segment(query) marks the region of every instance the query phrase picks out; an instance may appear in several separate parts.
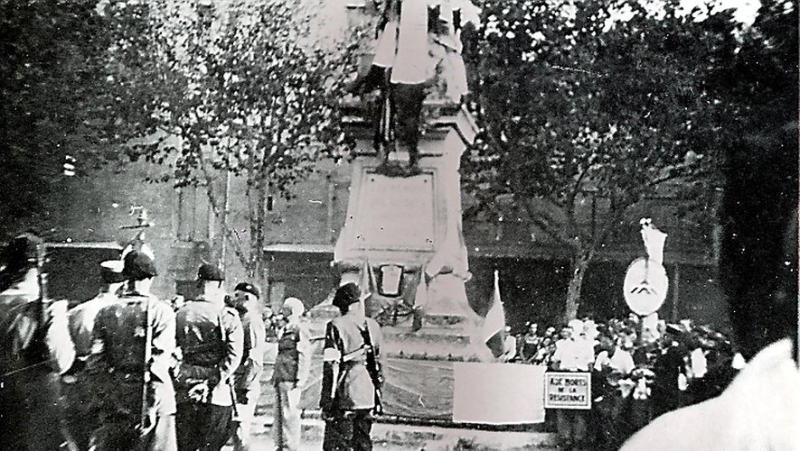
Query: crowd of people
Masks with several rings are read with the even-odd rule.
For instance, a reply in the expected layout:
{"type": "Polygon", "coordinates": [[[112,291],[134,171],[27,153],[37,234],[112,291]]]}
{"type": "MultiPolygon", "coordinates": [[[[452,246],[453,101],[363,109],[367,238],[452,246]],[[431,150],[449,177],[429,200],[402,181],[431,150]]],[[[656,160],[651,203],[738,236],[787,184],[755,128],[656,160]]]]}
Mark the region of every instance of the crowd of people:
{"type": "MultiPolygon", "coordinates": [[[[189,301],[177,296],[170,302],[159,299],[149,291],[157,271],[152,253],[147,246],[125,248],[120,259],[103,262],[99,270],[103,288],[97,296],[68,310],[68,301],[47,301],[41,268],[43,243],[34,235],[25,234],[3,249],[0,270],[0,331],[3,335],[0,359],[0,448],[36,451],[67,449],[74,451],[162,450],[167,451],[217,451],[231,441],[235,450],[251,449],[250,430],[260,393],[267,329],[273,329],[278,349],[271,380],[275,392],[274,441],[277,450],[297,450],[300,446],[300,395],[310,373],[311,346],[306,328],[300,320],[306,308],[300,299],[287,298],[269,328],[263,322],[258,288],[247,281],[236,284],[232,294],[226,294],[224,273],[215,265],[201,264],[196,277],[199,294],[189,301]]],[[[379,363],[380,331],[376,323],[351,306],[361,301],[359,288],[351,283],[340,288],[334,302],[343,315],[329,323],[325,339],[325,375],[320,402],[326,421],[324,450],[364,448],[369,441],[373,410],[379,407],[380,368],[379,363]]]]}
{"type": "Polygon", "coordinates": [[[527,331],[508,341],[515,346],[505,361],[546,366],[555,371],[592,372],[592,408],[590,412],[555,412],[560,437],[568,446],[592,443],[594,449],[618,450],[624,439],[662,414],[684,406],[704,401],[720,394],[744,365],[744,360],[727,337],[707,326],[697,325],[687,320],[673,324],[632,315],[624,319],[612,319],[605,323],[595,323],[592,319],[574,320],[560,330],[552,326],[541,332],[537,323],[529,323],[527,331]]]}

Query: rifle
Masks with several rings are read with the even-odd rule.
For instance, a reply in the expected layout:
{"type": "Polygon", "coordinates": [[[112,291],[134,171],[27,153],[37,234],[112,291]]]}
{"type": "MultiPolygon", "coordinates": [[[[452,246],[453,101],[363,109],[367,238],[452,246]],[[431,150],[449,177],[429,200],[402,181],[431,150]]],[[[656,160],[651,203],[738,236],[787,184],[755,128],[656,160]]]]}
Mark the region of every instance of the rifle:
{"type": "Polygon", "coordinates": [[[372,381],[375,391],[375,413],[379,414],[383,413],[382,391],[382,387],[384,380],[380,360],[379,360],[372,342],[371,334],[369,330],[368,323],[365,322],[363,331],[361,331],[365,346],[364,347],[366,355],[366,367],[372,381]]]}
{"type": "Polygon", "coordinates": [[[142,398],[141,415],[141,427],[144,432],[148,426],[149,412],[147,403],[149,386],[151,381],[150,368],[150,361],[152,357],[152,351],[153,331],[150,323],[151,309],[151,300],[149,296],[146,297],[145,332],[145,339],[144,362],[142,398]]]}
{"type": "MultiPolygon", "coordinates": [[[[143,383],[141,399],[140,426],[143,433],[146,433],[149,423],[148,394],[151,382],[150,363],[152,356],[153,331],[151,325],[151,300],[149,296],[146,296],[145,321],[145,337],[143,383]]],[[[119,226],[120,230],[139,230],[123,251],[123,259],[126,251],[137,250],[144,247],[144,229],[152,227],[153,223],[148,221],[149,217],[145,208],[139,206],[131,208],[130,216],[138,212],[137,223],[132,225],[119,226]]]]}

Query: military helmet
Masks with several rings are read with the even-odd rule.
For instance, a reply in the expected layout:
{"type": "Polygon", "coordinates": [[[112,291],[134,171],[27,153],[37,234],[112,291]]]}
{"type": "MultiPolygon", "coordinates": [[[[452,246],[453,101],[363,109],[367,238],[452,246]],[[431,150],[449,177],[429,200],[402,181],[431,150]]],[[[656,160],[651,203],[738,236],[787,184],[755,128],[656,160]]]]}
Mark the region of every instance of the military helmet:
{"type": "Polygon", "coordinates": [[[154,277],[158,275],[153,259],[145,253],[140,251],[132,250],[125,255],[124,260],[124,264],[122,274],[126,280],[131,280],[135,281],[142,280],[154,277]]]}
{"type": "Polygon", "coordinates": [[[335,307],[344,308],[352,304],[359,302],[360,298],[360,289],[356,284],[351,282],[343,285],[338,288],[335,294],[332,302],[335,307]]]}

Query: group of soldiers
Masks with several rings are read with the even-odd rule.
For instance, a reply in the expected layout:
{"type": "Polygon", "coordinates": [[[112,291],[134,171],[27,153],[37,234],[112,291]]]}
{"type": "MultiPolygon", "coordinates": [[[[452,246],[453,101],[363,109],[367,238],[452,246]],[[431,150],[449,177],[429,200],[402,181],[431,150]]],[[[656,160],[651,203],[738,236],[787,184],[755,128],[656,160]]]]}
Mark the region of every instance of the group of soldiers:
{"type": "MultiPolygon", "coordinates": [[[[69,310],[66,301],[46,302],[42,281],[43,242],[32,235],[23,235],[7,246],[0,271],[0,329],[2,341],[0,360],[0,448],[27,450],[175,450],[182,451],[219,450],[231,440],[236,451],[249,449],[249,430],[260,394],[266,331],[259,306],[259,290],[249,282],[237,283],[232,296],[225,295],[223,274],[215,265],[201,264],[196,275],[199,293],[193,300],[171,304],[154,296],[149,289],[158,274],[152,253],[146,247],[126,248],[119,259],[100,264],[101,293],[69,310]]],[[[365,317],[360,309],[351,307],[363,301],[358,285],[348,284],[338,288],[333,303],[343,315],[331,321],[326,329],[321,404],[326,425],[323,450],[371,449],[370,432],[373,412],[380,409],[380,329],[375,321],[365,317]]],[[[305,309],[301,301],[290,297],[284,302],[272,383],[276,392],[275,433],[277,449],[298,450],[300,443],[299,395],[308,377],[310,351],[299,318],[305,309]]]]}
{"type": "Polygon", "coordinates": [[[223,274],[216,266],[201,264],[196,278],[200,295],[176,309],[151,294],[152,279],[158,275],[152,253],[146,248],[124,250],[121,259],[103,262],[99,271],[103,287],[97,296],[68,311],[65,303],[43,302],[40,280],[41,241],[30,236],[18,238],[20,251],[5,260],[20,260],[20,269],[11,275],[7,264],[2,273],[13,279],[2,287],[2,332],[9,338],[19,337],[17,346],[4,346],[1,400],[3,409],[1,426],[18,426],[3,431],[0,443],[20,449],[121,450],[219,450],[233,437],[234,449],[247,449],[246,437],[259,394],[265,342],[265,329],[257,305],[260,291],[247,281],[236,285],[233,296],[225,296],[223,274]],[[49,310],[49,315],[17,313],[36,309],[36,305],[49,310]],[[25,351],[24,347],[37,347],[35,343],[42,343],[38,358],[25,351]],[[38,394],[47,400],[33,406],[25,399],[38,394]],[[35,332],[26,334],[24,329],[39,330],[44,339],[37,339],[35,332]],[[33,377],[38,366],[47,377],[33,377]],[[29,327],[20,327],[21,322],[29,322],[29,327]]]}

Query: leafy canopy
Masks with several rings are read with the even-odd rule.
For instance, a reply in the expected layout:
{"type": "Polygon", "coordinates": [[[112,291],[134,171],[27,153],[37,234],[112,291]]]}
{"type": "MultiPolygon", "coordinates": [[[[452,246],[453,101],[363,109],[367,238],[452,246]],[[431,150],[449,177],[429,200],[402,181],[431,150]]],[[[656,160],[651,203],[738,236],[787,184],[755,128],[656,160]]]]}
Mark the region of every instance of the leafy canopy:
{"type": "Polygon", "coordinates": [[[146,138],[128,147],[129,157],[167,164],[171,170],[164,173],[160,180],[175,179],[177,186],[205,182],[211,168],[265,177],[282,192],[311,168],[311,164],[321,155],[339,155],[343,143],[334,102],[343,77],[338,76],[345,52],[301,47],[297,38],[307,30],[291,5],[275,0],[263,2],[233,2],[225,6],[207,2],[181,1],[157,1],[137,3],[110,2],[105,13],[119,23],[120,34],[117,45],[110,50],[117,64],[114,76],[122,109],[121,125],[129,128],[128,136],[146,138]]]}
{"type": "Polygon", "coordinates": [[[486,156],[469,165],[469,188],[488,206],[500,196],[510,197],[536,223],[547,228],[559,241],[583,250],[596,245],[575,224],[575,204],[586,191],[611,200],[607,225],[620,218],[625,209],[671,180],[688,180],[712,175],[716,149],[713,142],[724,107],[715,86],[727,76],[737,48],[731,11],[710,14],[708,9],[683,10],[678,1],[665,1],[658,7],[628,0],[609,2],[592,0],[578,1],[485,1],[477,54],[470,57],[479,74],[476,101],[482,136],[473,156],[486,156]],[[530,199],[546,199],[551,209],[531,204],[530,199]]]}

